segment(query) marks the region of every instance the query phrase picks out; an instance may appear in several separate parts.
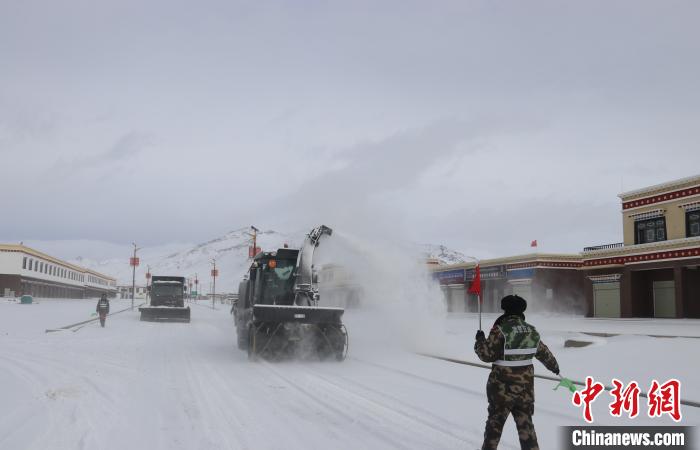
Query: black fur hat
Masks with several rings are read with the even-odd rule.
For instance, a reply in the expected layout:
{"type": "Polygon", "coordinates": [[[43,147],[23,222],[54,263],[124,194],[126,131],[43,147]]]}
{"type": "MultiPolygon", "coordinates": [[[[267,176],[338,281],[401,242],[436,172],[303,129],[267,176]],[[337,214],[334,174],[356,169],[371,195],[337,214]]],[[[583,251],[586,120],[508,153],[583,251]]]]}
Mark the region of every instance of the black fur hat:
{"type": "Polygon", "coordinates": [[[501,307],[505,312],[507,314],[521,314],[527,309],[527,304],[526,300],[519,296],[515,295],[509,295],[502,298],[501,303],[501,307]]]}

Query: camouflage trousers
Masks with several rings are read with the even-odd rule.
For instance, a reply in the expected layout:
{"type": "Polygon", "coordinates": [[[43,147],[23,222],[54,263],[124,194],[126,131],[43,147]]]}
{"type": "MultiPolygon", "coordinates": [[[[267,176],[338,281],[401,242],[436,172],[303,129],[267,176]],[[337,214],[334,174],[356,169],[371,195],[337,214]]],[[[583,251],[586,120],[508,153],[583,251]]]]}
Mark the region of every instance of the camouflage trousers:
{"type": "Polygon", "coordinates": [[[504,425],[509,415],[512,414],[516,425],[522,450],[539,450],[536,433],[532,419],[532,415],[525,411],[515,408],[510,410],[505,407],[490,404],[488,408],[488,418],[486,422],[486,427],[484,435],[484,442],[482,446],[482,450],[493,450],[497,449],[501,436],[504,425]]]}
{"type": "Polygon", "coordinates": [[[515,422],[522,450],[539,450],[536,433],[532,419],[534,411],[534,387],[527,378],[516,383],[504,382],[503,378],[511,378],[515,374],[507,373],[492,373],[487,384],[487,396],[489,401],[488,414],[484,435],[482,450],[497,450],[505,422],[511,414],[515,422]]]}

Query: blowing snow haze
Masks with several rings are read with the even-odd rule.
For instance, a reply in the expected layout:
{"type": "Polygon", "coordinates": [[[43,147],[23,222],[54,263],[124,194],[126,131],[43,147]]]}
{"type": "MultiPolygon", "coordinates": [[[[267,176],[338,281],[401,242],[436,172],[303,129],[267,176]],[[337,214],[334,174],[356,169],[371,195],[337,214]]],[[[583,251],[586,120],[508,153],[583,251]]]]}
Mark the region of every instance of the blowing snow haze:
{"type": "Polygon", "coordinates": [[[336,228],[418,242],[440,243],[481,257],[523,253],[534,238],[542,251],[578,251],[585,245],[619,241],[617,192],[697,173],[700,103],[700,38],[697,23],[700,7],[696,2],[453,2],[219,2],[27,2],[4,3],[0,17],[0,149],[3,165],[1,241],[7,242],[85,240],[159,247],[202,240],[251,223],[266,229],[298,230],[324,222],[336,228]]]}

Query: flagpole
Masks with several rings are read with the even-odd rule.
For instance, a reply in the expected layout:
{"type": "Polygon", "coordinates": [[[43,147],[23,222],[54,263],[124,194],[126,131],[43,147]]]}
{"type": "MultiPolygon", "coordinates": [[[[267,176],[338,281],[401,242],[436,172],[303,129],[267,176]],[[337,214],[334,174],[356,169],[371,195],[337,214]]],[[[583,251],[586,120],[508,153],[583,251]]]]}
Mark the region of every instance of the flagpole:
{"type": "Polygon", "coordinates": [[[482,328],[482,324],[481,305],[481,300],[480,295],[477,295],[478,307],[479,325],[479,330],[483,329],[482,328]]]}
{"type": "MultiPolygon", "coordinates": [[[[479,292],[477,295],[478,308],[479,324],[479,330],[483,329],[482,328],[482,324],[481,305],[481,290],[479,285],[479,292]]],[[[477,264],[477,269],[479,266],[479,264],[477,264]]],[[[480,279],[479,282],[480,284],[480,279]]]]}
{"type": "MultiPolygon", "coordinates": [[[[480,285],[481,283],[479,275],[479,280],[475,280],[480,271],[480,263],[478,259],[472,256],[465,255],[467,258],[472,259],[475,263],[475,277],[472,282],[478,281],[479,283],[477,295],[478,308],[479,326],[479,330],[483,329],[482,328],[481,305],[481,289],[480,285]]],[[[471,285],[469,289],[471,291],[471,285]]]]}

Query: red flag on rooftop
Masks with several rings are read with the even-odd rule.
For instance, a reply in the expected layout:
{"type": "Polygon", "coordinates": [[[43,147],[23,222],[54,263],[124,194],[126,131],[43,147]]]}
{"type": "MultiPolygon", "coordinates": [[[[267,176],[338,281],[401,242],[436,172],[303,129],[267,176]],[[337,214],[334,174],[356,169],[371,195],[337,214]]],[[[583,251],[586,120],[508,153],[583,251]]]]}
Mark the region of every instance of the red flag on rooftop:
{"type": "Polygon", "coordinates": [[[471,282],[468,289],[468,293],[475,294],[479,296],[481,295],[481,289],[480,285],[481,283],[480,270],[480,266],[476,265],[474,278],[471,282]]]}
{"type": "Polygon", "coordinates": [[[530,246],[533,247],[537,247],[538,243],[537,240],[532,240],[530,246]]]}

